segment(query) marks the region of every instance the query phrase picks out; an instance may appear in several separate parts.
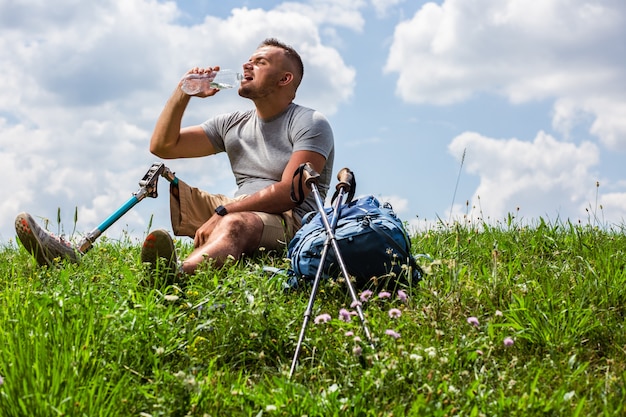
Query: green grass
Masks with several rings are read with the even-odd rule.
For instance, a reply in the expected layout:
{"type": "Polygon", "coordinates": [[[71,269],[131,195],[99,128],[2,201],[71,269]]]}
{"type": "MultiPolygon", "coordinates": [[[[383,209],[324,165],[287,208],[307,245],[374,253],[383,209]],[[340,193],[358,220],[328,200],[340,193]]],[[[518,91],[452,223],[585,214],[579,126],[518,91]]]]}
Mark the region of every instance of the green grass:
{"type": "MultiPolygon", "coordinates": [[[[139,259],[139,241],[101,239],[80,264],[40,269],[20,245],[10,244],[0,248],[0,416],[148,416],[401,416],[624,415],[626,411],[626,330],[626,235],[622,228],[602,228],[565,222],[519,225],[510,218],[497,226],[453,224],[413,235],[414,252],[431,254],[434,262],[419,259],[428,274],[417,288],[406,289],[408,300],[404,303],[393,290],[390,298],[379,298],[376,293],[362,306],[377,347],[370,350],[359,320],[339,321],[339,311],[352,303],[342,282],[325,282],[318,293],[314,315],[330,313],[332,321],[309,325],[294,377],[287,378],[309,296],[309,287],[293,292],[283,292],[281,278],[271,278],[261,270],[262,266],[287,267],[287,262],[279,255],[265,254],[233,263],[220,270],[207,268],[180,286],[146,288],[139,283],[147,278],[139,259]],[[390,318],[389,309],[400,309],[401,317],[390,318]],[[388,329],[401,334],[397,340],[385,333],[388,329]],[[504,338],[511,338],[515,344],[505,347],[504,338]],[[467,322],[470,317],[477,319],[477,326],[467,322]]],[[[181,253],[191,250],[187,240],[176,242],[181,253]]]]}

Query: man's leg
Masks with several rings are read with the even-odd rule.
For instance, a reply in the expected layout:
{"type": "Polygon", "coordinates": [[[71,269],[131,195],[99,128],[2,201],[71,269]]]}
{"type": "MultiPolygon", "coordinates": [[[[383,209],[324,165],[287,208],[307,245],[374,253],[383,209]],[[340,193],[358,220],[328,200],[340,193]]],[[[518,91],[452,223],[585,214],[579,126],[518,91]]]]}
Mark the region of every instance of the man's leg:
{"type": "Polygon", "coordinates": [[[251,253],[258,249],[263,235],[264,224],[260,217],[253,212],[243,212],[241,213],[232,213],[221,218],[207,241],[192,252],[182,264],[183,271],[188,274],[193,274],[200,264],[208,260],[212,260],[215,266],[221,267],[230,255],[237,260],[244,254],[251,253]]]}

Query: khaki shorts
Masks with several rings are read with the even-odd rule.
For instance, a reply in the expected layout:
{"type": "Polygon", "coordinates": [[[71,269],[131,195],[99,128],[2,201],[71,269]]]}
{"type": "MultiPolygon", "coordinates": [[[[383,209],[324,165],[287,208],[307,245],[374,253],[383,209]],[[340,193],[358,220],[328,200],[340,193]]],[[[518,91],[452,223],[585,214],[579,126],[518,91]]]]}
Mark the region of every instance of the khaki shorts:
{"type": "MultiPolygon", "coordinates": [[[[246,195],[232,198],[219,194],[211,194],[190,186],[179,180],[178,184],[179,198],[170,193],[170,210],[172,227],[175,235],[194,237],[196,230],[210,218],[215,212],[216,207],[246,198],[246,195]]],[[[282,249],[292,239],[295,232],[300,226],[294,218],[291,210],[278,215],[261,212],[253,212],[261,218],[264,225],[262,236],[259,246],[269,250],[282,249]]]]}

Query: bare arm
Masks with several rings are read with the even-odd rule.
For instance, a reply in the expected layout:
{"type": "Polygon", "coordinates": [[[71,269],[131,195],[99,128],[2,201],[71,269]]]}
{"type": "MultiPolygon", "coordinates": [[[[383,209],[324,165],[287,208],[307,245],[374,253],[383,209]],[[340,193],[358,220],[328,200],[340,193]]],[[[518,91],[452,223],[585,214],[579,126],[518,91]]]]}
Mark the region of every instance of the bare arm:
{"type": "MultiPolygon", "coordinates": [[[[179,84],[167,102],[156,123],[150,142],[150,152],[159,157],[165,159],[199,157],[210,155],[215,153],[214,149],[201,126],[194,126],[181,128],[181,123],[184,112],[191,97],[182,91],[179,84]]],[[[208,94],[201,96],[204,97],[213,95],[219,90],[213,89],[208,94]]]]}

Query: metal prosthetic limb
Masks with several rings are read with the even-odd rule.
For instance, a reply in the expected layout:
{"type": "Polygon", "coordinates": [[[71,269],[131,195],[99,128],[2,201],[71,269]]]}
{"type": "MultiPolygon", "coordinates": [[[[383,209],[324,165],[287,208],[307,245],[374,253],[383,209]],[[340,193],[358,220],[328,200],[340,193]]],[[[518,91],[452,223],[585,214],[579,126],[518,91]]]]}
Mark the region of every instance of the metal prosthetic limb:
{"type": "Polygon", "coordinates": [[[139,182],[140,189],[134,193],[130,199],[125,203],[115,212],[89,233],[81,240],[76,249],[82,254],[88,252],[97,238],[113,224],[138,203],[146,197],[157,198],[157,185],[159,176],[161,176],[174,185],[178,185],[178,178],[162,163],[154,163],[139,182]]]}

